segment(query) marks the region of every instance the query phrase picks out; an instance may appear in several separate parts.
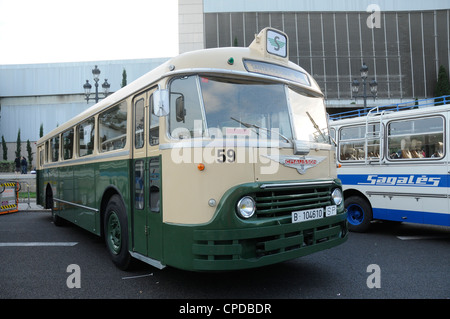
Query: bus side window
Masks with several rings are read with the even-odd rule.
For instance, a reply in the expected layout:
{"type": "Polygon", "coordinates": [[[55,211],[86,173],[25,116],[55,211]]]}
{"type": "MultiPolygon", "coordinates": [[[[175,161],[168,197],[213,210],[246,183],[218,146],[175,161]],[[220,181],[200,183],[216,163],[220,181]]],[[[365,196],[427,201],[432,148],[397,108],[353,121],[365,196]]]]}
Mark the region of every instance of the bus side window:
{"type": "Polygon", "coordinates": [[[185,77],[176,79],[170,84],[170,101],[169,124],[170,135],[175,138],[182,139],[197,137],[201,137],[204,129],[204,124],[202,112],[202,105],[199,98],[198,83],[198,77],[196,76],[185,77]]]}
{"type": "Polygon", "coordinates": [[[95,118],[91,118],[86,121],[80,124],[78,128],[78,134],[79,138],[78,142],[79,150],[79,155],[80,157],[92,154],[93,152],[94,146],[95,128],[94,130],[95,122],[95,118]]]}
{"type": "Polygon", "coordinates": [[[67,131],[62,134],[63,159],[66,160],[71,159],[73,156],[73,144],[74,132],[73,128],[67,131]]]}
{"type": "Polygon", "coordinates": [[[135,181],[134,179],[135,185],[135,207],[140,210],[144,209],[145,200],[144,193],[144,161],[142,160],[137,160],[135,163],[135,181]]]}
{"type": "Polygon", "coordinates": [[[160,174],[160,163],[159,158],[154,158],[150,160],[150,211],[155,213],[159,213],[160,211],[160,189],[161,185],[160,174]]]}
{"type": "Polygon", "coordinates": [[[388,142],[389,160],[405,159],[418,160],[428,158],[438,159],[444,156],[443,140],[444,132],[443,118],[439,117],[432,117],[428,118],[413,119],[393,121],[388,124],[388,142]]]}
{"type": "Polygon", "coordinates": [[[150,108],[151,112],[149,112],[150,120],[150,145],[158,145],[159,143],[159,119],[158,117],[154,115],[154,110],[153,112],[154,107],[153,100],[153,94],[150,98],[150,108]]]}
{"type": "Polygon", "coordinates": [[[142,148],[144,145],[145,138],[144,125],[144,99],[140,99],[136,101],[134,106],[135,110],[134,109],[135,115],[135,129],[134,127],[135,135],[135,148],[138,149],[142,148]]]}
{"type": "Polygon", "coordinates": [[[60,140],[59,136],[57,136],[51,139],[51,161],[53,162],[57,162],[59,159],[59,148],[60,140]]]}
{"type": "Polygon", "coordinates": [[[379,131],[380,127],[379,124],[368,124],[368,132],[366,132],[366,126],[362,125],[349,127],[345,127],[340,130],[339,143],[339,157],[341,161],[361,161],[365,160],[366,154],[367,151],[367,158],[371,160],[379,160],[380,154],[380,140],[377,138],[375,133],[379,131]],[[365,137],[367,133],[367,146],[365,137]]]}
{"type": "Polygon", "coordinates": [[[124,148],[126,143],[127,115],[127,109],[126,102],[123,102],[107,110],[99,115],[99,125],[100,151],[103,152],[115,150],[124,148]]]}

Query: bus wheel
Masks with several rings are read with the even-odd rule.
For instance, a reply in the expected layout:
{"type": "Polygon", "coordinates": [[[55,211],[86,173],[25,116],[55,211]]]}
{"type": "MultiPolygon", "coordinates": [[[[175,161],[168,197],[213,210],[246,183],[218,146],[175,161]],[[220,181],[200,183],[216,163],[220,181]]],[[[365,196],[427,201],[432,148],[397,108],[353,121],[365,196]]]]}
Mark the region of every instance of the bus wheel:
{"type": "Polygon", "coordinates": [[[348,198],[346,198],[344,204],[347,210],[348,227],[350,231],[357,232],[363,232],[367,231],[370,225],[372,218],[372,210],[368,202],[364,199],[358,196],[351,196],[348,198]]]}
{"type": "Polygon", "coordinates": [[[128,251],[128,231],[126,211],[124,204],[118,195],[112,196],[107,205],[104,217],[104,230],[106,246],[113,262],[117,267],[125,271],[129,266],[131,257],[128,251]]]}

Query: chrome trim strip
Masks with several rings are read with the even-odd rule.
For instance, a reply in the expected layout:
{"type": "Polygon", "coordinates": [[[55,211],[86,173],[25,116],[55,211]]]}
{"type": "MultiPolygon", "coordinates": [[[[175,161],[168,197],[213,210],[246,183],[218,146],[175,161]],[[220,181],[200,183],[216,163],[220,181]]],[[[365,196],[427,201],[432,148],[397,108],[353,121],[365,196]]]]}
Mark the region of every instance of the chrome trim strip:
{"type": "Polygon", "coordinates": [[[412,197],[418,199],[423,197],[424,198],[447,198],[450,196],[446,194],[437,194],[417,193],[410,193],[390,192],[384,192],[368,191],[365,193],[369,196],[376,195],[382,196],[386,196],[391,198],[395,196],[404,197],[412,197]]]}
{"type": "Polygon", "coordinates": [[[128,156],[131,152],[128,150],[123,150],[125,151],[116,152],[108,154],[105,151],[105,154],[99,153],[98,155],[92,156],[86,155],[88,156],[81,157],[74,159],[66,160],[62,160],[57,162],[51,163],[47,163],[42,165],[43,168],[60,167],[67,165],[83,163],[84,162],[88,163],[92,161],[99,161],[97,160],[112,158],[124,156],[128,156]]]}
{"type": "Polygon", "coordinates": [[[330,185],[334,184],[334,181],[316,181],[314,182],[305,182],[289,183],[285,183],[267,184],[263,184],[259,187],[262,189],[280,188],[287,187],[303,186],[316,185],[330,185]]]}
{"type": "Polygon", "coordinates": [[[96,212],[96,213],[100,211],[97,209],[86,206],[79,204],[78,204],[71,202],[65,201],[57,198],[53,198],[53,200],[59,202],[70,205],[78,207],[89,210],[96,212]]]}
{"type": "Polygon", "coordinates": [[[135,258],[144,262],[161,270],[167,266],[164,265],[159,261],[143,255],[135,252],[129,251],[130,255],[135,258]]]}

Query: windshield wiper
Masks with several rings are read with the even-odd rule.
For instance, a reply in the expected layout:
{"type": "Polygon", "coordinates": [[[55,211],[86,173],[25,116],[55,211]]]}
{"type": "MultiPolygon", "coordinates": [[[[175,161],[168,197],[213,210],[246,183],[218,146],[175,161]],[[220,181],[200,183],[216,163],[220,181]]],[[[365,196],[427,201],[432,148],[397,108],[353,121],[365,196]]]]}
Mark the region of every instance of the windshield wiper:
{"type": "Polygon", "coordinates": [[[306,112],[306,113],[308,116],[313,125],[316,130],[322,137],[325,142],[327,140],[325,136],[322,132],[319,127],[316,123],[312,117],[309,113],[310,112],[306,112]]]}
{"type": "Polygon", "coordinates": [[[264,130],[267,132],[271,133],[273,132],[277,134],[285,140],[286,142],[291,143],[291,140],[285,136],[278,132],[273,130],[258,126],[258,125],[241,121],[232,117],[229,117],[233,120],[248,128],[255,128],[259,130],[264,130]]]}

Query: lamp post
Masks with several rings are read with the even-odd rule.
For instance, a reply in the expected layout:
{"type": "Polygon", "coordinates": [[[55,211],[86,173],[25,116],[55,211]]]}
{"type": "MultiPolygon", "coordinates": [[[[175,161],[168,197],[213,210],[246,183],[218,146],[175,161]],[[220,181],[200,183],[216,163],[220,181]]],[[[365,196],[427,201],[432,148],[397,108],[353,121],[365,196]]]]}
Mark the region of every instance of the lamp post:
{"type": "MultiPolygon", "coordinates": [[[[95,67],[92,71],[93,76],[95,83],[95,95],[94,100],[95,98],[95,103],[98,103],[98,100],[102,98],[98,96],[98,89],[99,83],[98,85],[99,78],[100,72],[101,74],[100,68],[99,70],[96,64],[95,67]]],[[[87,79],[86,82],[83,86],[84,89],[87,102],[88,104],[90,97],[90,91],[92,87],[92,86],[87,79]]],[[[110,87],[110,85],[107,81],[107,79],[105,79],[105,81],[102,85],[104,97],[108,95],[110,87]]]]}
{"type": "MultiPolygon", "coordinates": [[[[357,95],[359,90],[359,86],[360,84],[358,80],[353,80],[352,85],[352,90],[353,96],[356,102],[356,98],[361,97],[364,99],[364,108],[367,108],[367,83],[368,71],[369,69],[365,63],[364,62],[360,70],[363,86],[363,95],[357,95]]],[[[370,90],[370,91],[374,99],[374,101],[377,95],[378,84],[375,79],[369,82],[370,90]]]]}

